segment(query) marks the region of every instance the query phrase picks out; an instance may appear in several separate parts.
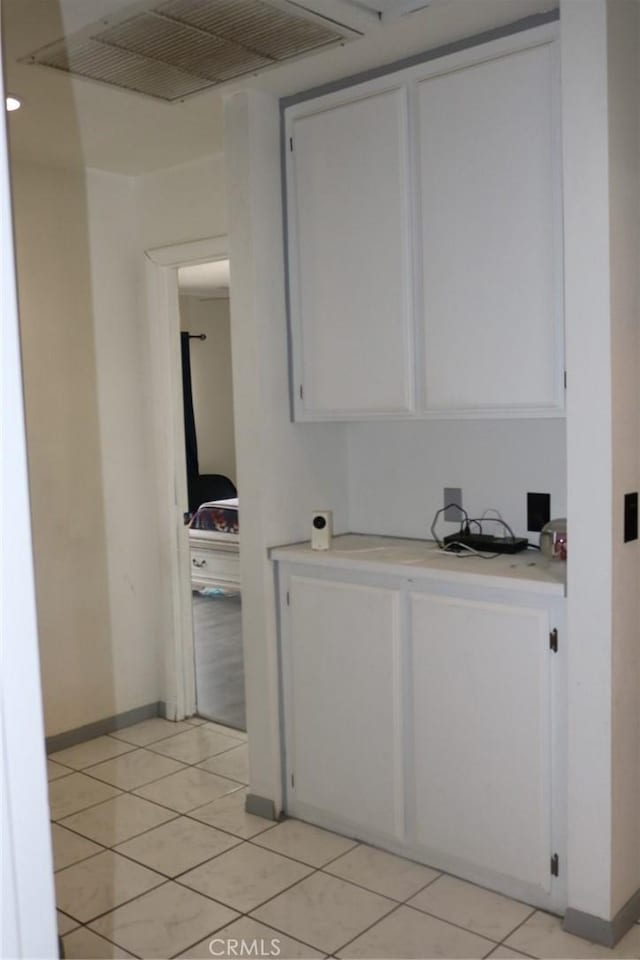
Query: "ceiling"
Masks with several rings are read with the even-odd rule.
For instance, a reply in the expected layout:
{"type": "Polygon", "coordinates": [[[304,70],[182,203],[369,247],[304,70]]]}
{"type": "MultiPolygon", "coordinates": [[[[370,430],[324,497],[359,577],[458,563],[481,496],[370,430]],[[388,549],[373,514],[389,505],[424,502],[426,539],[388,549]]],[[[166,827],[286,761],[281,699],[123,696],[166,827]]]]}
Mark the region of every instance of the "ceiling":
{"type": "MultiPolygon", "coordinates": [[[[429,7],[404,16],[389,17],[407,4],[405,0],[374,0],[386,17],[381,22],[364,9],[375,2],[367,0],[350,19],[364,35],[345,44],[223,84],[211,90],[171,104],[89,80],[75,79],[60,71],[18,62],[20,58],[102,17],[115,15],[132,0],[2,0],[3,56],[7,91],[21,97],[23,108],[8,115],[12,155],[63,166],[89,166],[117,173],[135,175],[195,160],[223,149],[223,97],[243,88],[260,88],[281,97],[385,63],[555,7],[557,0],[432,0],[429,7]]],[[[345,0],[303,0],[312,8],[339,11],[345,0]]]]}
{"type": "Polygon", "coordinates": [[[184,296],[192,296],[200,298],[229,298],[230,266],[229,259],[216,261],[178,268],[178,284],[180,294],[184,296]]]}

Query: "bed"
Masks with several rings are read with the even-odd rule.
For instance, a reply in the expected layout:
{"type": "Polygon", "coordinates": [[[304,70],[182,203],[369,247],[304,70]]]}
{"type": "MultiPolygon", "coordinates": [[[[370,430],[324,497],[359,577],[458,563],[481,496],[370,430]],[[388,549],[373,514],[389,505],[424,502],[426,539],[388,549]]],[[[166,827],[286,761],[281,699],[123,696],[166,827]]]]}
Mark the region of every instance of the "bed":
{"type": "Polygon", "coordinates": [[[203,502],[193,514],[189,523],[189,536],[191,567],[191,580],[192,590],[204,592],[236,592],[240,590],[239,549],[239,514],[237,497],[203,502]]]}

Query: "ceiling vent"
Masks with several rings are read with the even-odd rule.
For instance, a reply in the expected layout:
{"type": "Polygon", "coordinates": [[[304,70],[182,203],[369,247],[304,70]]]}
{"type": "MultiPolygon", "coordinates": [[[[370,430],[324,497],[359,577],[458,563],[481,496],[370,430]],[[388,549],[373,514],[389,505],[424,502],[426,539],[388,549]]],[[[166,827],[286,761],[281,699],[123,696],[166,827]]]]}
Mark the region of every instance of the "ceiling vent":
{"type": "Polygon", "coordinates": [[[359,36],[358,31],[284,0],[156,0],[127,6],[117,17],[105,18],[24,58],[23,62],[38,64],[170,102],[177,101],[232,79],[289,61],[359,36]]]}

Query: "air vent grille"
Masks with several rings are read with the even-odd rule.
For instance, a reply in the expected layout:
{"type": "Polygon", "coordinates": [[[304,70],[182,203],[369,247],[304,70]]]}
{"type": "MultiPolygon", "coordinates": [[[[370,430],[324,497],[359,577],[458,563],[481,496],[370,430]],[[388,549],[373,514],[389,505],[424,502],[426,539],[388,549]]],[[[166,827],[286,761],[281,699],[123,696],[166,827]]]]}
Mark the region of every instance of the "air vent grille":
{"type": "Polygon", "coordinates": [[[311,17],[294,8],[285,8],[280,0],[273,6],[264,0],[164,0],[160,4],[156,1],[144,4],[137,3],[109,26],[101,21],[77,34],[54,43],[26,58],[27,62],[36,63],[168,101],[178,100],[230,79],[245,75],[348,39],[354,33],[331,22],[311,17]]]}
{"type": "Polygon", "coordinates": [[[124,50],[89,39],[81,42],[66,42],[48,50],[37,62],[84,77],[167,100],[182,98],[205,88],[210,85],[206,79],[197,77],[167,64],[153,61],[124,50]]]}
{"type": "Polygon", "coordinates": [[[272,60],[279,61],[310,51],[342,39],[342,35],[322,24],[291,15],[258,0],[169,0],[157,7],[157,13],[224,38],[260,53],[272,60]]]}
{"type": "Polygon", "coordinates": [[[190,74],[217,82],[251,72],[270,63],[270,59],[224,39],[182,25],[152,14],[144,14],[95,36],[102,43],[109,44],[147,58],[171,65],[190,74]]]}

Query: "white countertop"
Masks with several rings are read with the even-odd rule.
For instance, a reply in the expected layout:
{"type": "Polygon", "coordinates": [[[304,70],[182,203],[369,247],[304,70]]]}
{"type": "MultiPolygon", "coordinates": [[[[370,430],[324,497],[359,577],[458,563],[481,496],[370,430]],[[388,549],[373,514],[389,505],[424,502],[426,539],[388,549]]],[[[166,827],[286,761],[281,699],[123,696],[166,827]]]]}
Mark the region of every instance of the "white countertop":
{"type": "Polygon", "coordinates": [[[538,551],[529,550],[485,560],[472,555],[445,553],[432,541],[354,534],[343,534],[332,538],[330,549],[326,551],[312,550],[309,542],[274,547],[268,553],[273,560],[352,570],[356,569],[401,576],[462,582],[482,586],[524,590],[559,596],[566,596],[566,563],[546,560],[538,551]]]}

